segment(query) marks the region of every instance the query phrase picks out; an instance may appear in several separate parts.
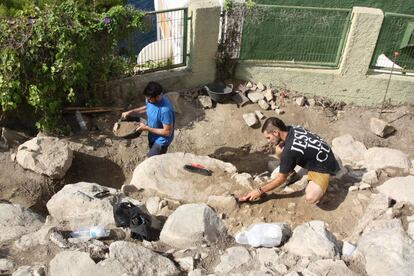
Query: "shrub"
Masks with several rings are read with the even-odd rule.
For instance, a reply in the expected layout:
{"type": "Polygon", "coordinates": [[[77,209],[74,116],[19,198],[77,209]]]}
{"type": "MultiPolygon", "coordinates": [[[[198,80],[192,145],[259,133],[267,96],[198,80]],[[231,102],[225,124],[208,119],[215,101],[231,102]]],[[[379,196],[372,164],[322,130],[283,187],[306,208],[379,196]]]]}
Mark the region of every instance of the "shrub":
{"type": "Polygon", "coordinates": [[[14,111],[23,101],[33,106],[39,118],[36,127],[40,130],[48,132],[56,131],[61,124],[61,112],[63,107],[69,103],[93,101],[93,93],[96,85],[121,75],[129,70],[128,63],[117,54],[117,43],[128,32],[135,29],[142,29],[143,12],[134,9],[130,7],[115,6],[104,12],[98,13],[85,8],[73,0],[67,0],[59,4],[54,4],[43,9],[38,8],[21,11],[13,19],[0,19],[0,97],[1,109],[5,112],[14,111]]]}
{"type": "MultiPolygon", "coordinates": [[[[16,15],[19,11],[27,9],[32,9],[36,6],[42,8],[49,4],[55,4],[63,1],[57,0],[2,0],[2,3],[0,3],[0,16],[7,17],[16,15]]],[[[118,5],[122,5],[126,4],[126,0],[78,0],[77,2],[79,6],[88,9],[95,11],[101,12],[109,10],[112,7],[118,5]]]]}

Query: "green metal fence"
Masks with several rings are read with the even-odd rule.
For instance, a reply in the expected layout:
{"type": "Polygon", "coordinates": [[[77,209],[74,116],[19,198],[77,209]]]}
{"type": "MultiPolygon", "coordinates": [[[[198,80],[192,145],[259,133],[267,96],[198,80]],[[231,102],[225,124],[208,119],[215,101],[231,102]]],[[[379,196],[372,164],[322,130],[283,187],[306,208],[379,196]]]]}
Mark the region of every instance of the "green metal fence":
{"type": "Polygon", "coordinates": [[[408,15],[392,13],[385,13],[385,15],[381,30],[373,56],[370,67],[376,69],[383,69],[390,70],[394,61],[394,52],[398,51],[399,55],[395,61],[394,70],[401,71],[414,71],[414,15],[408,15]]]}
{"type": "Polygon", "coordinates": [[[146,13],[145,19],[146,32],[135,32],[130,34],[125,40],[122,46],[122,50],[129,56],[134,58],[136,62],[134,73],[143,73],[168,69],[186,66],[187,62],[187,31],[189,18],[187,8],[179,8],[177,9],[166,10],[146,13]]]}
{"type": "Polygon", "coordinates": [[[351,9],[339,9],[289,6],[263,5],[256,5],[255,7],[247,11],[244,20],[240,55],[240,59],[245,60],[251,60],[270,61],[286,63],[312,65],[332,67],[337,67],[339,64],[344,44],[350,23],[351,9]]]}

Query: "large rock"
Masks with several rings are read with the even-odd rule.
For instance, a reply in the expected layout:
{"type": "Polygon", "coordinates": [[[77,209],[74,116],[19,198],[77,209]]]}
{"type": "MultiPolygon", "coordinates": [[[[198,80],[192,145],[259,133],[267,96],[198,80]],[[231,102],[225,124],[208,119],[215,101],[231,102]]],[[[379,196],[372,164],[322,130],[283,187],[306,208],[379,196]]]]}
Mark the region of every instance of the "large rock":
{"type": "Polygon", "coordinates": [[[378,187],[377,188],[380,192],[397,201],[401,201],[408,202],[414,205],[414,176],[409,175],[405,177],[398,177],[392,178],[388,180],[378,187]]]}
{"type": "Polygon", "coordinates": [[[67,226],[73,230],[75,230],[81,227],[88,227],[94,225],[99,225],[106,226],[114,224],[113,211],[113,206],[117,199],[113,195],[100,199],[94,197],[94,195],[105,190],[109,190],[111,194],[114,194],[116,190],[98,185],[100,184],[84,182],[78,182],[80,183],[66,185],[48,201],[46,205],[50,215],[59,222],[64,222],[67,226]]]}
{"type": "Polygon", "coordinates": [[[156,253],[144,247],[137,244],[130,242],[122,241],[118,241],[111,244],[109,248],[110,253],[109,254],[110,259],[113,259],[117,261],[132,275],[177,275],[179,271],[171,260],[156,253]]]}
{"type": "Polygon", "coordinates": [[[248,173],[239,173],[232,176],[232,178],[234,178],[237,183],[247,188],[248,189],[253,189],[252,183],[253,185],[253,180],[252,176],[248,173]]]}
{"type": "Polygon", "coordinates": [[[397,220],[398,223],[393,223],[393,221],[386,221],[368,231],[363,234],[358,242],[357,251],[364,256],[366,264],[365,268],[368,275],[373,275],[377,276],[386,275],[412,275],[412,270],[414,267],[414,249],[413,242],[405,233],[400,222],[397,220]]]}
{"type": "Polygon", "coordinates": [[[169,153],[155,156],[144,161],[138,165],[134,171],[132,179],[130,184],[136,186],[137,188],[152,189],[170,198],[190,202],[207,202],[209,195],[221,195],[231,191],[232,193],[236,191],[244,192],[246,189],[235,183],[229,178],[236,172],[236,168],[231,164],[206,156],[199,156],[188,153],[179,153],[169,153]],[[185,170],[183,165],[197,163],[204,166],[213,172],[212,176],[207,176],[185,170]]]}
{"type": "Polygon", "coordinates": [[[145,205],[148,211],[151,215],[156,215],[158,212],[160,208],[160,201],[161,201],[160,197],[151,197],[149,198],[148,198],[145,205]]]}
{"type": "Polygon", "coordinates": [[[46,267],[43,265],[35,265],[33,266],[22,266],[17,269],[12,275],[13,276],[41,276],[46,275],[46,267]]]}
{"type": "MultiPolygon", "coordinates": [[[[345,263],[341,260],[333,260],[328,259],[324,260],[316,260],[318,261],[312,263],[308,266],[306,270],[311,272],[317,275],[331,276],[344,275],[348,275],[352,276],[354,275],[358,275],[348,268],[345,263]]],[[[306,274],[302,272],[304,276],[306,274]]]]}
{"type": "Polygon", "coordinates": [[[0,203],[0,242],[4,242],[18,238],[28,233],[35,232],[42,227],[44,221],[42,217],[34,213],[28,209],[24,208],[19,205],[9,204],[0,203]]]}
{"type": "MultiPolygon", "coordinates": [[[[49,270],[50,276],[64,276],[87,275],[112,276],[122,275],[124,273],[128,273],[128,269],[124,268],[122,264],[116,260],[108,260],[108,259],[97,264],[91,259],[88,253],[76,251],[64,251],[57,254],[51,261],[49,265],[49,270]]],[[[138,259],[133,261],[133,259],[129,261],[132,263],[141,261],[138,259]]]]}
{"type": "Polygon", "coordinates": [[[271,273],[275,271],[275,270],[282,274],[286,272],[284,271],[280,271],[283,270],[284,265],[280,262],[280,258],[276,250],[272,248],[257,248],[256,251],[255,261],[260,265],[259,270],[264,271],[271,273]]]}
{"type": "Polygon", "coordinates": [[[390,218],[390,215],[387,214],[387,211],[390,206],[390,200],[386,195],[382,194],[375,194],[372,198],[364,213],[363,217],[359,220],[348,240],[356,244],[361,234],[366,230],[364,229],[370,228],[370,225],[377,220],[385,219],[386,218],[390,218]]]}
{"type": "Polygon", "coordinates": [[[339,250],[337,246],[335,237],[327,230],[324,221],[312,221],[298,226],[294,230],[292,236],[288,242],[284,247],[291,253],[304,257],[310,257],[315,256],[328,258],[332,258],[338,254],[339,250]]]}
{"type": "Polygon", "coordinates": [[[215,269],[215,272],[221,275],[228,275],[231,273],[237,272],[246,271],[244,268],[248,267],[250,262],[253,260],[249,252],[246,248],[238,246],[239,247],[232,247],[227,249],[224,255],[220,256],[220,262],[215,269]]]}
{"type": "Polygon", "coordinates": [[[236,199],[232,196],[209,196],[208,199],[207,204],[213,208],[217,211],[218,210],[224,212],[229,213],[233,211],[237,208],[237,204],[236,199]]]}
{"type": "Polygon", "coordinates": [[[221,220],[211,208],[204,204],[187,204],[179,207],[167,220],[160,234],[160,240],[165,243],[178,248],[185,248],[217,241],[226,235],[227,230],[224,224],[221,220]]]}
{"type": "Polygon", "coordinates": [[[348,134],[342,136],[334,138],[332,141],[332,149],[336,157],[339,157],[343,165],[349,165],[354,166],[361,163],[364,159],[364,154],[367,150],[364,144],[358,141],[355,141],[354,137],[348,134]]]}
{"type": "Polygon", "coordinates": [[[4,258],[0,258],[0,273],[10,273],[15,267],[16,266],[14,262],[10,260],[4,258]]]}
{"type": "Polygon", "coordinates": [[[13,154],[11,159],[9,153],[2,153],[0,156],[0,179],[1,185],[0,198],[6,202],[10,202],[29,208],[35,206],[40,206],[43,204],[44,198],[49,198],[54,194],[53,190],[56,190],[57,182],[45,175],[42,175],[26,169],[15,163],[15,154],[13,154]]]}
{"type": "Polygon", "coordinates": [[[410,160],[407,155],[400,151],[395,149],[376,147],[374,147],[367,150],[364,154],[365,166],[370,170],[377,170],[381,169],[386,171],[389,175],[395,176],[402,173],[404,174],[408,174],[412,165],[410,160]]]}
{"type": "Polygon", "coordinates": [[[18,151],[16,157],[17,162],[24,168],[34,171],[40,174],[43,174],[55,179],[62,179],[72,164],[73,153],[66,142],[54,137],[36,137],[26,142],[18,147],[18,151]]]}
{"type": "Polygon", "coordinates": [[[377,184],[379,181],[377,173],[375,170],[365,172],[362,176],[362,182],[369,184],[377,184]]]}
{"type": "Polygon", "coordinates": [[[45,245],[49,243],[49,235],[52,231],[53,227],[54,226],[44,225],[37,231],[29,233],[25,235],[24,235],[14,243],[15,247],[20,250],[24,251],[39,245],[45,245]]]}

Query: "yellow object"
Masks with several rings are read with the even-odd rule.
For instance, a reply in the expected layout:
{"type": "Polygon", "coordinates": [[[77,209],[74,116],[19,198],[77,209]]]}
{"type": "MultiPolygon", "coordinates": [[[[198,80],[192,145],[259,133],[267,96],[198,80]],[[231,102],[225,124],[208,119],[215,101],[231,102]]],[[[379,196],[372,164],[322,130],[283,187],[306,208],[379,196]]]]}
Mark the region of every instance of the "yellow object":
{"type": "Polygon", "coordinates": [[[313,171],[309,171],[308,174],[308,181],[312,181],[316,184],[322,189],[323,193],[325,193],[329,185],[330,177],[330,175],[326,173],[322,173],[313,171]]]}

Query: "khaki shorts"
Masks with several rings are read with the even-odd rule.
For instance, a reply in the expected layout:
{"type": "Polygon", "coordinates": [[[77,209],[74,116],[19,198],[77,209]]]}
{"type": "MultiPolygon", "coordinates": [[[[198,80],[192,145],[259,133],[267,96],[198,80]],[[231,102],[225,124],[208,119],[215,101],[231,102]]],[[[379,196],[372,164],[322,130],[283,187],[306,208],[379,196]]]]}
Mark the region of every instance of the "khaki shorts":
{"type": "Polygon", "coordinates": [[[330,178],[330,174],[317,172],[313,171],[308,171],[308,181],[312,181],[315,183],[322,189],[323,193],[325,193],[329,185],[330,178]]]}

